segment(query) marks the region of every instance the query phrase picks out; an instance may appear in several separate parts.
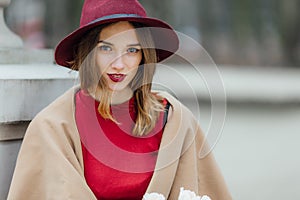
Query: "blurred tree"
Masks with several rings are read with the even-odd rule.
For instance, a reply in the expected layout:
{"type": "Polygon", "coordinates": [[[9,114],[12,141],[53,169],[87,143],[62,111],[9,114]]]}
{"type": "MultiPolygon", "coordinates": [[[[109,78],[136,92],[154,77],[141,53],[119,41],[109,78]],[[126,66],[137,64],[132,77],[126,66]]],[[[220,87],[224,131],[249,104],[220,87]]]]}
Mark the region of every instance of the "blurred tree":
{"type": "Polygon", "coordinates": [[[152,17],[160,18],[166,20],[168,23],[173,24],[173,16],[174,18],[173,9],[173,4],[174,0],[150,0],[152,1],[146,0],[139,0],[139,1],[146,9],[148,15],[152,17]]]}
{"type": "Polygon", "coordinates": [[[300,14],[299,10],[300,6],[300,2],[299,0],[295,0],[283,1],[277,0],[276,3],[277,18],[276,19],[280,32],[279,33],[281,37],[281,42],[283,46],[284,53],[285,59],[285,64],[293,66],[297,66],[300,67],[300,14]]]}
{"type": "Polygon", "coordinates": [[[50,47],[55,47],[55,46],[63,37],[71,32],[76,29],[79,25],[80,14],[82,5],[84,1],[85,0],[44,0],[46,4],[47,9],[46,10],[46,23],[45,30],[47,46],[50,47]]]}
{"type": "MultiPolygon", "coordinates": [[[[149,16],[160,18],[166,21],[173,26],[176,30],[186,34],[200,42],[218,64],[257,65],[266,66],[264,65],[280,66],[284,65],[295,66],[300,66],[300,12],[298,11],[300,7],[300,0],[289,0],[287,1],[279,0],[187,0],[139,0],[145,7],[149,16]]],[[[13,27],[20,18],[25,19],[20,16],[28,15],[28,10],[38,6],[32,6],[32,2],[38,2],[46,8],[44,14],[40,15],[44,17],[44,27],[46,47],[54,48],[61,39],[78,27],[79,23],[81,8],[84,0],[13,0],[9,8],[12,12],[7,14],[9,25],[13,27]],[[29,7],[20,8],[20,1],[24,5],[29,7]]]]}
{"type": "Polygon", "coordinates": [[[202,35],[202,44],[208,49],[215,60],[221,63],[224,61],[230,64],[253,65],[283,65],[300,66],[300,12],[298,12],[300,5],[300,0],[294,0],[287,1],[277,0],[211,0],[209,1],[199,0],[197,6],[200,12],[199,25],[202,35]],[[222,38],[227,41],[228,48],[220,48],[222,38]],[[220,53],[224,56],[231,56],[231,59],[223,59],[222,56],[216,56],[220,53]],[[231,51],[235,53],[230,54],[223,51],[231,51]]]}

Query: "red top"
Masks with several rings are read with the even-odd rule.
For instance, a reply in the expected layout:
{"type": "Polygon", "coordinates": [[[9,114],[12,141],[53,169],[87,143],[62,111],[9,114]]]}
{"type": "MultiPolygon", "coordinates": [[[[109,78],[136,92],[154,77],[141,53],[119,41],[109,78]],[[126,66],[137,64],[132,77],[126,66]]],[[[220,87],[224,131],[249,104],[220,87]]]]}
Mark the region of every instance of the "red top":
{"type": "MultiPolygon", "coordinates": [[[[84,173],[87,183],[98,199],[127,199],[125,200],[141,199],[146,191],[152,177],[157,157],[157,154],[161,140],[163,129],[163,122],[164,112],[161,112],[157,125],[147,136],[141,137],[132,136],[131,132],[136,118],[135,99],[133,98],[121,104],[111,106],[111,113],[118,123],[117,124],[110,120],[103,119],[97,110],[99,103],[81,90],[76,95],[76,122],[80,134],[83,154],[84,168],[84,173]]],[[[167,104],[166,99],[163,104],[167,104]]]]}

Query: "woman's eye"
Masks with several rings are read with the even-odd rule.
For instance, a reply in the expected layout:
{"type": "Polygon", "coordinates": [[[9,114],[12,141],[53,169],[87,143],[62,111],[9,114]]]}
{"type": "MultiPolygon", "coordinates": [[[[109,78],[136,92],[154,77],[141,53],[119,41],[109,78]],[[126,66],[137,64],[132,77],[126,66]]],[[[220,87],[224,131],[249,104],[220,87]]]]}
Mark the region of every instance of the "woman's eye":
{"type": "Polygon", "coordinates": [[[99,48],[101,51],[108,52],[112,51],[112,48],[110,46],[106,45],[102,45],[100,46],[99,47],[99,48]]]}
{"type": "Polygon", "coordinates": [[[141,50],[137,48],[132,48],[134,47],[130,48],[126,51],[129,53],[137,53],[141,50]]]}

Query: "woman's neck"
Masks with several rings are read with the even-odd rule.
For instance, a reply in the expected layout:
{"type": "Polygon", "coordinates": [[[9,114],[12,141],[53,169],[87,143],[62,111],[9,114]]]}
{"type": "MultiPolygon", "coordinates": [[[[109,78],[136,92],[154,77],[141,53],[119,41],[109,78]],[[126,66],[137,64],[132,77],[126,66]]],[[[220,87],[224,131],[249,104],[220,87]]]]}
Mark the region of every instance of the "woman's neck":
{"type": "Polygon", "coordinates": [[[132,97],[133,93],[133,92],[129,87],[127,91],[121,90],[123,91],[113,91],[111,94],[111,102],[112,106],[114,104],[120,104],[124,102],[129,100],[132,97]]]}
{"type": "MultiPolygon", "coordinates": [[[[133,91],[129,87],[119,91],[110,91],[110,95],[109,96],[110,100],[110,104],[114,105],[123,103],[127,101],[132,97],[133,93],[133,91]]],[[[102,94],[101,89],[97,88],[95,95],[91,95],[94,96],[92,97],[99,101],[101,100],[101,96],[103,93],[102,94]]]]}

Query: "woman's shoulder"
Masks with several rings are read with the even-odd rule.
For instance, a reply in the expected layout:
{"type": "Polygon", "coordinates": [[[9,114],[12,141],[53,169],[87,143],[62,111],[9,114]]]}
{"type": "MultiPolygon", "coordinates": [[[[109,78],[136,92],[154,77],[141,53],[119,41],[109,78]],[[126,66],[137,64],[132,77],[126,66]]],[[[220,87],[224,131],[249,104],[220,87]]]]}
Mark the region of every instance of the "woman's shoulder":
{"type": "Polygon", "coordinates": [[[156,98],[160,100],[164,100],[168,101],[171,105],[173,104],[177,104],[177,103],[181,104],[176,97],[176,96],[166,91],[160,90],[154,90],[153,89],[152,94],[156,96],[156,98]]]}
{"type": "Polygon", "coordinates": [[[165,99],[167,100],[170,105],[170,111],[168,117],[169,118],[170,118],[172,114],[180,115],[187,116],[185,117],[193,116],[192,112],[180,101],[178,99],[175,95],[168,92],[159,90],[157,90],[153,91],[153,93],[160,98],[165,99]]]}

